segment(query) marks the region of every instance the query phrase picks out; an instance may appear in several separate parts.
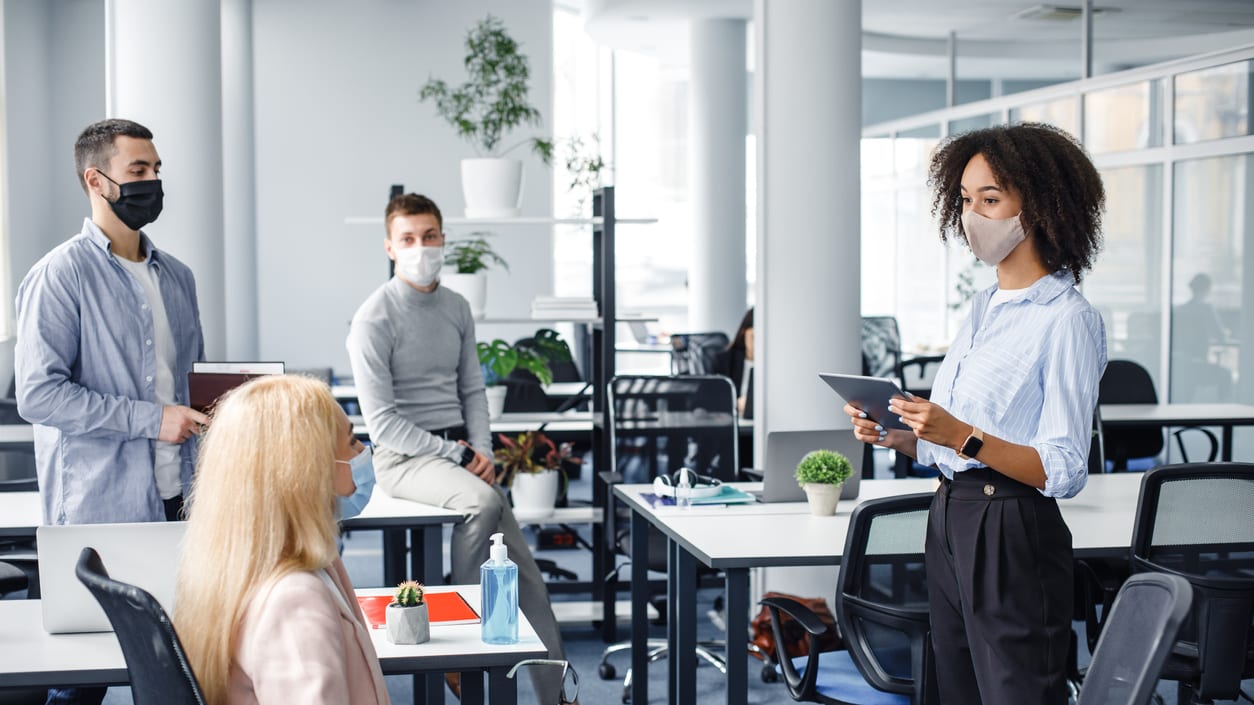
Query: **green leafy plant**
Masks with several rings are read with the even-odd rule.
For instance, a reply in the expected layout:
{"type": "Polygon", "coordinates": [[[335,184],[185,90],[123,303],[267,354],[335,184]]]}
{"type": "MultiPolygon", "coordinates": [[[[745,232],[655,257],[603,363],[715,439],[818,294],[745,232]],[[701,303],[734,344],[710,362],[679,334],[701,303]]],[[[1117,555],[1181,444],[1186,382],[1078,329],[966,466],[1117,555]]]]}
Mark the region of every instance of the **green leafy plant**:
{"type": "Polygon", "coordinates": [[[568,190],[576,194],[576,210],[582,211],[585,203],[594,189],[600,185],[602,171],[606,168],[606,164],[600,152],[599,136],[594,132],[587,141],[578,136],[569,137],[559,142],[557,151],[569,177],[568,190]]]}
{"type": "Polygon", "coordinates": [[[809,453],[801,460],[796,469],[795,477],[799,484],[841,484],[852,475],[853,470],[850,461],[844,456],[839,453],[829,450],[816,450],[809,453]]]}
{"type": "Polygon", "coordinates": [[[497,434],[502,446],[494,451],[494,458],[501,471],[500,482],[506,486],[511,485],[515,476],[519,473],[535,474],[548,470],[554,470],[561,473],[564,485],[566,480],[565,465],[580,465],[583,459],[573,454],[574,442],[556,444],[540,431],[526,431],[513,437],[503,434],[497,434]]]}
{"type": "Polygon", "coordinates": [[[528,100],[530,70],[528,58],[520,52],[520,45],[507,33],[503,21],[489,14],[467,33],[464,65],[468,75],[466,82],[453,89],[444,80],[430,79],[420,90],[420,100],[435,102],[437,113],[455,128],[459,136],[471,143],[482,156],[500,156],[523,144],[531,143],[532,149],[548,165],[552,159],[554,146],[552,141],[539,138],[526,139],[504,150],[498,150],[502,137],[524,124],[539,125],[541,113],[528,100]]]}
{"type": "Polygon", "coordinates": [[[473,274],[496,265],[508,271],[508,263],[494,250],[486,239],[480,237],[471,239],[454,240],[448,243],[445,254],[445,264],[455,268],[456,272],[460,274],[473,274]]]}
{"type": "Polygon", "coordinates": [[[494,386],[509,376],[516,368],[520,367],[530,372],[538,378],[542,384],[552,384],[553,376],[547,360],[535,349],[528,347],[518,347],[500,339],[495,339],[489,343],[481,341],[477,343],[477,352],[486,386],[494,386]]]}
{"type": "Polygon", "coordinates": [[[412,607],[421,605],[424,601],[424,588],[423,584],[412,580],[408,580],[399,584],[394,597],[394,604],[404,607],[412,607]]]}

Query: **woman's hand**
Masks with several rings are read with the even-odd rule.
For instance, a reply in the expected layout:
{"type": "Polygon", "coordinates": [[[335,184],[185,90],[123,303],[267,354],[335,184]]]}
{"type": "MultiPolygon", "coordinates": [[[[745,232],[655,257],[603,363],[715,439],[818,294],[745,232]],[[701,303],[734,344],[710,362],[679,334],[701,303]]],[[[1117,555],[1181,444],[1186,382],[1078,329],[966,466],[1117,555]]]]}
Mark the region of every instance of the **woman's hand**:
{"type": "Polygon", "coordinates": [[[944,447],[955,449],[961,446],[971,432],[971,425],[957,419],[943,408],[926,400],[916,397],[908,401],[900,396],[895,396],[890,400],[889,413],[900,417],[901,421],[913,430],[916,437],[944,447]]]}
{"type": "Polygon", "coordinates": [[[855,438],[862,442],[905,452],[913,457],[914,453],[914,437],[910,432],[899,430],[887,430],[875,421],[868,418],[862,410],[847,403],[843,408],[844,413],[851,417],[855,438]]]}

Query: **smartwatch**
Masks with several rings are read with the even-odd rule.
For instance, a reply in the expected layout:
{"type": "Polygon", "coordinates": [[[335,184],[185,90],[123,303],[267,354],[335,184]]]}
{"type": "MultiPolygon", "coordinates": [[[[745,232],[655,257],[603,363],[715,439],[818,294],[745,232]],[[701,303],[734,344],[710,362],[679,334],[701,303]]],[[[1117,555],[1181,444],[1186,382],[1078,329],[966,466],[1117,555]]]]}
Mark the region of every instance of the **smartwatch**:
{"type": "Polygon", "coordinates": [[[962,459],[970,460],[975,458],[982,448],[983,444],[983,433],[979,428],[972,426],[972,432],[964,442],[956,454],[962,459]]]}
{"type": "Polygon", "coordinates": [[[461,456],[459,462],[462,467],[468,467],[475,458],[476,457],[476,453],[472,447],[468,446],[464,446],[462,449],[461,456]]]}

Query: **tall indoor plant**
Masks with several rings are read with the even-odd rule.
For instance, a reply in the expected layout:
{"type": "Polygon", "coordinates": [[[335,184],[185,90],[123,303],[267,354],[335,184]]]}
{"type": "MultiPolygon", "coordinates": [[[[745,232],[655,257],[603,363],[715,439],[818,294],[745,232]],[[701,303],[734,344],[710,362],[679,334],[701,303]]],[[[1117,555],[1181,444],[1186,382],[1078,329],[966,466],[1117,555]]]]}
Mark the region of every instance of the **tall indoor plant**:
{"type": "Polygon", "coordinates": [[[502,139],[520,126],[541,124],[541,113],[529,100],[529,61],[499,18],[489,15],[474,26],[467,34],[464,64],[468,81],[454,88],[441,79],[431,79],[421,88],[420,99],[434,101],[438,114],[455,128],[459,136],[471,143],[480,157],[462,160],[462,179],[467,217],[495,218],[518,216],[522,185],[522,162],[516,159],[506,159],[503,155],[528,142],[536,154],[547,164],[552,160],[553,141],[532,137],[502,148],[502,139]]]}
{"type": "Polygon", "coordinates": [[[472,233],[470,238],[448,241],[445,252],[445,272],[441,277],[441,284],[463,296],[469,304],[473,316],[478,319],[483,317],[485,312],[487,283],[486,270],[497,265],[508,272],[508,264],[491,246],[489,242],[482,237],[473,237],[484,233],[472,233]]]}

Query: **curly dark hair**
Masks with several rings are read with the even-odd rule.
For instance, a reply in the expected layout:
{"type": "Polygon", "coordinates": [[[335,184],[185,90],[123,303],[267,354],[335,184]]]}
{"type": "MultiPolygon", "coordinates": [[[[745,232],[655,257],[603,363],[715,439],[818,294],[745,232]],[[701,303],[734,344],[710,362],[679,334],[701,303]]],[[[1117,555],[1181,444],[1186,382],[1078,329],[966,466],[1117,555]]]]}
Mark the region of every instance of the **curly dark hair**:
{"type": "Polygon", "coordinates": [[[1083,149],[1071,135],[1054,126],[1040,123],[1023,123],[988,128],[956,135],[943,142],[933,155],[929,170],[928,186],[934,190],[932,214],[938,217],[942,242],[950,231],[965,242],[966,236],[961,223],[962,208],[961,177],[968,162],[977,154],[983,155],[999,185],[1016,191],[1022,199],[1022,219],[1046,268],[1052,272],[1068,270],[1079,284],[1083,272],[1090,268],[1101,244],[1101,221],[1106,195],[1100,176],[1083,149]]]}

